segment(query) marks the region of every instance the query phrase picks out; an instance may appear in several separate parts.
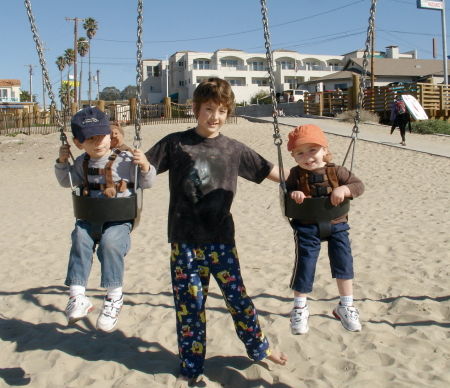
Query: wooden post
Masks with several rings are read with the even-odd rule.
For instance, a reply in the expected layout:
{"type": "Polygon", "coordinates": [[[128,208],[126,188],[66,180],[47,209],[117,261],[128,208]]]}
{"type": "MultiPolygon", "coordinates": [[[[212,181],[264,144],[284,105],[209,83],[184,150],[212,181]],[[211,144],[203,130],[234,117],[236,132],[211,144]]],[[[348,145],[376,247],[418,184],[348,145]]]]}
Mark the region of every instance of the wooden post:
{"type": "Polygon", "coordinates": [[[318,93],[319,97],[319,116],[323,116],[324,104],[324,92],[320,92],[318,93]]]}
{"type": "Polygon", "coordinates": [[[103,100],[98,100],[98,103],[97,108],[102,111],[104,112],[105,110],[105,101],[103,100]]]}
{"type": "Polygon", "coordinates": [[[77,102],[73,102],[72,104],[71,102],[71,112],[72,116],[76,114],[78,110],[78,104],[77,102]]]}
{"type": "Polygon", "coordinates": [[[171,98],[169,97],[164,97],[164,117],[167,118],[172,118],[171,100],[171,98]]]}
{"type": "Polygon", "coordinates": [[[38,105],[33,105],[32,114],[33,117],[32,117],[30,121],[35,123],[39,123],[39,109],[38,105]]]}
{"type": "Polygon", "coordinates": [[[55,122],[55,113],[54,106],[52,105],[50,105],[50,117],[49,121],[51,125],[52,124],[55,122]]]}
{"type": "Polygon", "coordinates": [[[353,86],[349,86],[347,90],[347,111],[353,110],[354,109],[353,92],[354,87],[353,86]]]}
{"type": "Polygon", "coordinates": [[[358,104],[359,87],[360,81],[360,76],[357,74],[352,73],[352,83],[353,87],[352,91],[353,93],[352,98],[353,104],[352,109],[356,109],[358,104]]]}
{"type": "Polygon", "coordinates": [[[135,123],[136,117],[136,98],[131,98],[129,99],[130,111],[130,121],[131,123],[135,123]]]}
{"type": "Polygon", "coordinates": [[[18,128],[22,128],[23,118],[22,109],[17,109],[15,113],[16,117],[16,127],[18,128]]]}

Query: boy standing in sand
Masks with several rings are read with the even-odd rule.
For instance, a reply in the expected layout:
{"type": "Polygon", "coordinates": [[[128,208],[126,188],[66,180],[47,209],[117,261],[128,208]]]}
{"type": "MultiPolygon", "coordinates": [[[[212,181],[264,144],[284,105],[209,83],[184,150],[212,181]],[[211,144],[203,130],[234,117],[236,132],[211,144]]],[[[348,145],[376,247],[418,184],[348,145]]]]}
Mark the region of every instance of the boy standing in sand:
{"type": "MultiPolygon", "coordinates": [[[[332,205],[336,206],[343,202],[345,198],[356,198],[364,192],[364,185],[358,178],[344,167],[330,164],[331,154],[328,149],[328,144],[322,129],[312,123],[298,127],[290,133],[287,147],[298,166],[292,168],[286,183],[286,187],[292,199],[301,204],[305,198],[310,197],[329,196],[332,205]],[[331,182],[334,178],[329,176],[328,168],[332,168],[337,178],[336,188],[332,189],[331,182]]],[[[294,237],[296,245],[296,257],[290,286],[294,291],[294,307],[291,313],[291,334],[305,334],[309,329],[308,324],[309,312],[307,304],[307,294],[312,291],[317,261],[320,251],[321,243],[318,224],[311,222],[302,222],[294,219],[291,224],[294,230],[294,237]]],[[[331,225],[332,234],[328,238],[328,252],[332,276],[336,281],[340,296],[340,302],[333,311],[334,316],[340,320],[345,329],[352,331],[361,331],[361,326],[357,310],[353,305],[353,260],[347,231],[349,228],[347,214],[337,219],[332,220],[331,225]]]]}
{"type": "Polygon", "coordinates": [[[205,307],[211,273],[215,278],[224,297],[227,308],[232,315],[237,335],[245,345],[248,356],[255,362],[266,358],[278,364],[284,364],[289,360],[285,354],[271,350],[267,339],[260,328],[256,310],[246,291],[240,271],[239,260],[235,245],[234,224],[230,210],[236,190],[238,176],[259,184],[266,178],[279,182],[278,169],[250,148],[235,140],[222,135],[219,130],[233,111],[234,94],[229,83],[219,78],[210,78],[202,81],[194,92],[193,101],[193,110],[198,122],[196,128],[166,136],[145,154],[159,174],[169,170],[170,199],[168,221],[168,237],[171,244],[171,268],[180,361],[180,373],[175,387],[184,387],[188,382],[199,381],[203,372],[206,349],[206,322],[205,307]]]}
{"type": "MultiPolygon", "coordinates": [[[[82,185],[83,196],[98,197],[128,197],[134,192],[135,164],[140,165],[139,186],[144,189],[150,188],[155,180],[156,172],[147,160],[143,152],[137,149],[132,152],[111,150],[111,130],[109,120],[105,113],[95,108],[85,108],[74,115],[71,121],[73,141],[77,148],[86,152],[75,159],[74,165],[70,167],[67,162],[70,155],[69,145],[60,146],[59,157],[56,161],[55,172],[58,181],[62,187],[71,187],[69,168],[73,186],[82,185]]],[[[101,265],[101,287],[106,288],[107,293],[95,327],[100,330],[109,331],[117,324],[119,314],[123,305],[122,287],[124,271],[124,258],[130,248],[130,234],[132,225],[131,220],[127,222],[108,222],[104,224],[102,237],[98,243],[97,255],[101,265]]],[[[85,290],[92,265],[92,257],[97,243],[89,235],[91,223],[77,218],[72,235],[72,245],[69,258],[68,270],[65,284],[70,287],[70,297],[65,312],[69,325],[79,321],[95,308],[85,294],[85,290]]]]}

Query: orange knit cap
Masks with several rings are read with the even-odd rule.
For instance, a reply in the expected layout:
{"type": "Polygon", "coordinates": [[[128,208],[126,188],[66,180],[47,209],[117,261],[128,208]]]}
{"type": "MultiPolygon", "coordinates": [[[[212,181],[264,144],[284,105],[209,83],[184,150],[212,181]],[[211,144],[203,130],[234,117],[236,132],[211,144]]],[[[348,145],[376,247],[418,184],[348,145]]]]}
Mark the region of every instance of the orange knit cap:
{"type": "Polygon", "coordinates": [[[316,144],[320,145],[324,147],[329,147],[325,136],[321,128],[313,124],[306,124],[296,127],[293,131],[289,133],[287,147],[288,151],[292,151],[302,145],[310,143],[316,144]]]}

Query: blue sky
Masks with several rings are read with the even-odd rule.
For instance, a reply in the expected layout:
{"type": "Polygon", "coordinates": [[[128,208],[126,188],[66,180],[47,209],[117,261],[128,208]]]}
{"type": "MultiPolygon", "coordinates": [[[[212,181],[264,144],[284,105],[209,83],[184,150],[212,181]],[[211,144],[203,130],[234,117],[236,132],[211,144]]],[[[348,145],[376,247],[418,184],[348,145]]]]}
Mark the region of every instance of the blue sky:
{"type": "MultiPolygon", "coordinates": [[[[203,52],[213,52],[221,48],[229,48],[258,53],[265,53],[260,0],[230,0],[224,1],[202,0],[191,1],[173,0],[154,1],[144,0],[143,58],[164,59],[178,51],[188,50],[203,52]]],[[[32,7],[41,40],[46,43],[45,57],[55,95],[59,86],[60,73],[55,64],[56,58],[68,48],[73,48],[74,34],[74,22],[64,18],[93,18],[97,21],[99,28],[92,42],[91,61],[92,74],[99,68],[101,88],[112,86],[122,90],[128,85],[136,85],[136,74],[137,0],[99,0],[95,1],[79,0],[31,0],[32,7]]],[[[328,54],[341,55],[364,47],[365,43],[371,0],[267,0],[272,49],[283,48],[307,54],[328,54]]],[[[442,60],[442,32],[440,11],[416,9],[416,0],[383,0],[377,2],[375,49],[383,51],[390,45],[398,45],[401,53],[416,49],[420,59],[432,59],[432,39],[436,38],[438,42],[438,60],[442,60]]],[[[0,18],[1,44],[0,79],[20,79],[23,90],[29,90],[29,65],[40,65],[23,0],[2,0],[0,18]]],[[[35,67],[33,79],[33,94],[38,94],[38,100],[42,105],[42,80],[40,67],[35,67]]],[[[83,67],[82,99],[87,98],[87,79],[88,69],[86,56],[83,67]]],[[[79,36],[86,36],[81,21],[79,27],[79,36]]]]}

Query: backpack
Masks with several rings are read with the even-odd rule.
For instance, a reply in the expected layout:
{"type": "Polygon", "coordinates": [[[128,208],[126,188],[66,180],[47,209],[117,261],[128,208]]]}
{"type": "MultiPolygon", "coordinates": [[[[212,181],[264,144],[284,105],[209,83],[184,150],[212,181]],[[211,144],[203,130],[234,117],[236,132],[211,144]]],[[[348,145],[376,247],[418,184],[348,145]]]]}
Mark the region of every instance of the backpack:
{"type": "Polygon", "coordinates": [[[396,109],[396,114],[402,114],[406,113],[406,108],[405,104],[403,100],[397,100],[396,103],[395,107],[396,109]]]}

